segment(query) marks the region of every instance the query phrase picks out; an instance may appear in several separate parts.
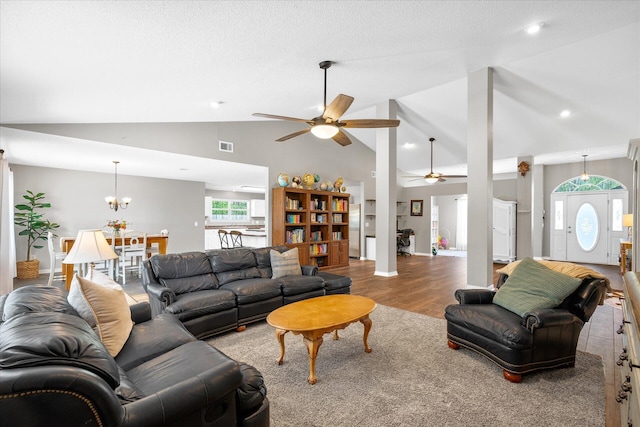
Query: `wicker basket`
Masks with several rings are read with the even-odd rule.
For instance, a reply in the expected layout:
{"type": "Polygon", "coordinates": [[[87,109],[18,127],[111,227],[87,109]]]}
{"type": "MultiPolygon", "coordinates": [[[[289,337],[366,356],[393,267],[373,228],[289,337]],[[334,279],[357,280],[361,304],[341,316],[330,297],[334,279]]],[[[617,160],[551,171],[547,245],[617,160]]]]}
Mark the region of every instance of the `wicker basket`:
{"type": "Polygon", "coordinates": [[[39,273],[39,260],[35,259],[36,260],[24,261],[19,261],[16,263],[17,267],[17,279],[33,279],[38,277],[39,273]]]}

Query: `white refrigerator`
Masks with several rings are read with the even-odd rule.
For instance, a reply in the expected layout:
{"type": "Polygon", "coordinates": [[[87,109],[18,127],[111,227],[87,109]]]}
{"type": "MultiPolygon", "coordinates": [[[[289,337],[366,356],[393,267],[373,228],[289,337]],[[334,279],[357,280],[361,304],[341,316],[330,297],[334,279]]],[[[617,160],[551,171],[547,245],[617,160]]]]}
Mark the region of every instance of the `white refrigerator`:
{"type": "Polygon", "coordinates": [[[360,204],[349,204],[349,258],[355,258],[360,259],[360,208],[361,210],[360,204]]]}

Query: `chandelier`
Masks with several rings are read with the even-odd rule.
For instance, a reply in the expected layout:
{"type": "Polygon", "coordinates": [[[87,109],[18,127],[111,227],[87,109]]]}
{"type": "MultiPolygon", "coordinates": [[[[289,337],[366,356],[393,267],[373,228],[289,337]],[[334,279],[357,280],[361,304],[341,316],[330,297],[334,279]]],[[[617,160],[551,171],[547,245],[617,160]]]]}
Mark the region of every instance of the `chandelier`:
{"type": "Polygon", "coordinates": [[[113,161],[115,168],[115,196],[109,196],[105,197],[105,201],[109,204],[109,207],[117,212],[119,208],[126,209],[132,198],[126,197],[122,198],[122,202],[119,202],[117,194],[117,181],[118,177],[117,172],[117,167],[120,161],[113,161]]]}
{"type": "Polygon", "coordinates": [[[589,179],[589,174],[587,173],[586,166],[586,159],[587,155],[582,155],[583,157],[583,171],[580,178],[583,181],[588,181],[589,179]]]}

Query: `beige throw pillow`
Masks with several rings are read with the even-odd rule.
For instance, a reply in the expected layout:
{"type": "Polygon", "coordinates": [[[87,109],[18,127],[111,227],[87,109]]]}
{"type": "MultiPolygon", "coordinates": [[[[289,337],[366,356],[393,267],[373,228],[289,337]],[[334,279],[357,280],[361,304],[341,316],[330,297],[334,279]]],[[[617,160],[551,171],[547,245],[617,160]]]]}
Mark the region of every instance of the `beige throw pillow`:
{"type": "Polygon", "coordinates": [[[272,279],[276,279],[280,277],[302,275],[301,268],[299,263],[298,248],[294,248],[282,253],[275,250],[270,250],[270,257],[272,272],[272,279]]]}
{"type": "MultiPolygon", "coordinates": [[[[124,291],[120,288],[106,287],[76,275],[73,280],[72,287],[77,287],[76,291],[82,294],[89,310],[95,320],[95,324],[94,328],[98,334],[102,342],[111,355],[115,357],[120,351],[126,342],[130,334],[133,327],[130,309],[124,291]]],[[[80,314],[79,307],[73,306],[80,314]]],[[[69,301],[73,305],[75,304],[70,299],[69,301]]],[[[83,306],[82,310],[86,310],[87,308],[83,306]]]]}
{"type": "MultiPolygon", "coordinates": [[[[94,330],[97,324],[93,311],[88,302],[81,288],[79,281],[79,276],[74,275],[67,298],[68,301],[80,315],[94,330]]],[[[114,281],[102,272],[95,271],[92,273],[90,272],[85,278],[96,284],[113,289],[122,289],[121,285],[114,281]]]]}

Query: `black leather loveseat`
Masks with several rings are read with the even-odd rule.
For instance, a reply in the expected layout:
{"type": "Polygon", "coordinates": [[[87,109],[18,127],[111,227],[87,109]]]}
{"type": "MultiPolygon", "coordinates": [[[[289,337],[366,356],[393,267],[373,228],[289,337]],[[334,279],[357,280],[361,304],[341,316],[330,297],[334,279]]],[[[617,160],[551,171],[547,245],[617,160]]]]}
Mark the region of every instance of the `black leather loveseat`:
{"type": "Polygon", "coordinates": [[[280,276],[275,274],[271,264],[271,249],[281,254],[290,250],[286,245],[277,247],[222,249],[203,252],[192,252],[176,254],[155,255],[144,262],[142,284],[149,296],[153,315],[165,312],[173,314],[178,317],[189,331],[199,338],[203,338],[234,329],[243,329],[247,324],[264,319],[271,311],[288,303],[327,294],[350,293],[351,281],[349,277],[320,272],[316,266],[300,266],[299,274],[280,276]]]}
{"type": "Polygon", "coordinates": [[[239,364],[205,342],[197,340],[174,315],[161,314],[150,321],[150,308],[147,302],[131,306],[131,318],[135,323],[126,342],[114,359],[98,335],[67,301],[64,292],[58,288],[46,286],[26,286],[0,298],[0,312],[3,320],[0,326],[0,425],[5,426],[221,426],[269,426],[269,404],[261,374],[249,365],[239,364]]]}
{"type": "MultiPolygon", "coordinates": [[[[449,305],[445,310],[445,317],[447,321],[447,335],[449,348],[457,349],[461,346],[476,351],[502,367],[504,377],[513,382],[520,382],[523,374],[541,369],[574,366],[577,344],[583,326],[590,318],[603,298],[606,288],[605,279],[598,277],[585,277],[577,280],[578,287],[562,300],[558,306],[551,308],[536,308],[519,315],[493,302],[496,292],[486,289],[459,289],[455,291],[455,297],[460,303],[449,305]]],[[[505,274],[499,274],[498,287],[506,283],[509,276],[505,274]]]]}

